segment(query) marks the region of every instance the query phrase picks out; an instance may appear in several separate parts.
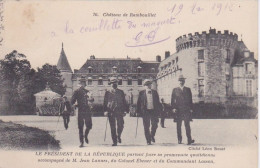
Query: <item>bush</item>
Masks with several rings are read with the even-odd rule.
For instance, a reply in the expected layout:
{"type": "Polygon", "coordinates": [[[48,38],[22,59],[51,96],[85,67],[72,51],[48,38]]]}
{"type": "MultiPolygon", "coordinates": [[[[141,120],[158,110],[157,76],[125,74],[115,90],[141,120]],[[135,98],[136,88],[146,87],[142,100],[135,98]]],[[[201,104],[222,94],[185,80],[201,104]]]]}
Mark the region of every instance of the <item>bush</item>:
{"type": "Polygon", "coordinates": [[[257,114],[257,109],[253,107],[244,104],[236,105],[232,104],[210,103],[195,103],[193,106],[194,113],[193,114],[193,118],[199,118],[197,119],[203,118],[216,119],[220,118],[245,119],[249,119],[256,118],[257,114]]]}
{"type": "Polygon", "coordinates": [[[55,104],[45,104],[39,107],[39,115],[51,116],[55,116],[59,115],[59,106],[55,104]]]}

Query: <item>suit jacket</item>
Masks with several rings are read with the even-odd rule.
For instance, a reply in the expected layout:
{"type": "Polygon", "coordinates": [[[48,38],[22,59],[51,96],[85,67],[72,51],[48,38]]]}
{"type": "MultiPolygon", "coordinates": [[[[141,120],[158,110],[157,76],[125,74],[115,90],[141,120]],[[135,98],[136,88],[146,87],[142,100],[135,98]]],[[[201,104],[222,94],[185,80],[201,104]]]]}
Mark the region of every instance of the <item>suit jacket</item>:
{"type": "Polygon", "coordinates": [[[176,109],[177,110],[176,114],[177,113],[176,117],[177,117],[175,121],[181,120],[192,121],[192,117],[190,111],[191,109],[192,111],[192,94],[190,88],[186,87],[184,87],[182,91],[180,87],[178,87],[173,89],[171,99],[171,103],[172,109],[176,109]]]}
{"type": "Polygon", "coordinates": [[[91,113],[90,108],[88,104],[89,97],[88,95],[89,91],[82,87],[78,88],[80,89],[75,90],[72,97],[71,102],[72,106],[77,101],[78,106],[78,110],[79,114],[88,113],[90,114],[91,113]]]}
{"type": "MultiPolygon", "coordinates": [[[[141,115],[145,115],[147,112],[147,101],[146,90],[143,90],[139,92],[139,94],[137,104],[137,114],[141,115]]],[[[159,116],[160,116],[162,109],[162,108],[157,91],[152,89],[153,104],[154,108],[154,115],[159,116]]]]}
{"type": "Polygon", "coordinates": [[[62,102],[59,107],[59,112],[64,115],[68,114],[66,115],[69,115],[71,112],[71,105],[69,101],[65,101],[67,102],[62,102]],[[67,111],[64,111],[65,107],[66,106],[67,111]]]}
{"type": "Polygon", "coordinates": [[[118,114],[124,114],[124,112],[128,111],[127,108],[127,104],[125,99],[125,95],[123,91],[117,88],[116,90],[115,88],[115,92],[110,91],[106,91],[105,93],[103,106],[104,110],[104,111],[108,111],[109,113],[118,114]]]}

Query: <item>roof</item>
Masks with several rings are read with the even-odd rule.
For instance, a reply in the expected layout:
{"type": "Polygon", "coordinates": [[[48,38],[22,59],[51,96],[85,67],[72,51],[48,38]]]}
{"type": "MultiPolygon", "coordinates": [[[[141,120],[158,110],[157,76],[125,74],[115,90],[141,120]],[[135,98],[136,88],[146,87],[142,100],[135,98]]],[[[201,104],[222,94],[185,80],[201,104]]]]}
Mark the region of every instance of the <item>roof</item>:
{"type": "Polygon", "coordinates": [[[248,56],[250,57],[245,57],[240,59],[235,63],[238,64],[243,64],[245,62],[255,62],[256,63],[257,62],[255,58],[252,56],[248,56]]]}
{"type": "Polygon", "coordinates": [[[48,85],[47,86],[45,89],[45,90],[42,91],[35,94],[33,95],[37,96],[46,97],[46,96],[51,97],[60,97],[60,95],[58,93],[54,92],[50,89],[48,85]]]}
{"type": "Polygon", "coordinates": [[[97,59],[88,59],[86,62],[76,73],[89,73],[88,67],[92,67],[92,73],[112,73],[113,67],[116,67],[117,71],[117,73],[137,73],[138,67],[139,65],[142,69],[141,70],[142,73],[157,73],[158,71],[159,62],[145,62],[143,61],[139,58],[135,59],[127,58],[126,59],[120,58],[99,58],[97,59]]]}
{"type": "Polygon", "coordinates": [[[57,68],[61,71],[67,71],[72,72],[72,70],[70,66],[65,53],[63,47],[63,42],[62,44],[62,48],[59,60],[58,61],[57,68]]]}

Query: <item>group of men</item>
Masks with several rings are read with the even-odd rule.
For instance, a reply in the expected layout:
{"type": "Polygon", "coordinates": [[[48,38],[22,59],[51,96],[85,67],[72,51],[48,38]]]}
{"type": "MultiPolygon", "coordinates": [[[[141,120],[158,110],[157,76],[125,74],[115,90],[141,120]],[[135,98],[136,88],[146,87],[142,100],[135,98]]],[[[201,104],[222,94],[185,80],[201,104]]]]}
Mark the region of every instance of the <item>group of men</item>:
{"type": "MultiPolygon", "coordinates": [[[[159,117],[161,117],[161,126],[164,127],[164,120],[166,116],[164,112],[165,104],[162,98],[162,103],[160,103],[159,95],[156,90],[152,89],[152,81],[149,79],[145,79],[143,83],[145,89],[139,92],[137,103],[136,116],[143,118],[144,133],[148,145],[151,145],[152,142],[155,143],[155,136],[159,121],[159,117]]],[[[117,146],[117,144],[122,142],[121,137],[124,126],[124,117],[128,111],[127,108],[128,108],[123,90],[118,89],[118,81],[116,77],[111,77],[110,80],[111,89],[105,92],[103,107],[104,109],[104,115],[107,116],[110,124],[111,131],[111,135],[113,142],[112,146],[117,146]]],[[[177,131],[178,143],[181,144],[182,142],[181,126],[183,120],[185,125],[188,145],[195,143],[191,136],[190,121],[192,121],[192,94],[190,88],[184,86],[186,77],[185,79],[181,74],[178,79],[179,83],[179,87],[172,89],[171,106],[172,111],[175,115],[174,120],[177,124],[177,131]]],[[[86,85],[86,81],[83,76],[80,80],[80,88],[74,91],[71,101],[72,106],[77,102],[78,112],[78,127],[79,131],[80,147],[84,147],[84,138],[86,143],[89,143],[88,135],[92,127],[91,108],[88,102],[92,103],[94,100],[89,91],[85,89],[86,85]],[[86,127],[84,135],[84,133],[84,123],[86,127]]],[[[60,112],[63,116],[65,129],[68,129],[69,117],[69,113],[72,107],[65,96],[64,100],[60,107],[60,112]]]]}

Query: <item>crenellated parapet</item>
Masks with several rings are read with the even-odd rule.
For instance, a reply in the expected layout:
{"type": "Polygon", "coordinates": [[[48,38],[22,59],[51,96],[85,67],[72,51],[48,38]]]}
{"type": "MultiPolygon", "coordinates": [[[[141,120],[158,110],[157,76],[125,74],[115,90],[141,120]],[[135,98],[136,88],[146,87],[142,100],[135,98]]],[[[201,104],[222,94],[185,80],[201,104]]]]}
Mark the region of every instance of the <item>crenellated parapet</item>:
{"type": "Polygon", "coordinates": [[[204,47],[217,46],[223,48],[229,48],[236,47],[238,40],[238,35],[234,33],[227,31],[229,30],[224,30],[224,33],[221,33],[221,31],[217,31],[216,33],[216,29],[210,29],[208,34],[205,30],[201,34],[197,32],[194,34],[189,33],[188,35],[184,35],[177,38],[176,41],[176,51],[179,52],[179,51],[191,48],[198,47],[204,47]]]}

